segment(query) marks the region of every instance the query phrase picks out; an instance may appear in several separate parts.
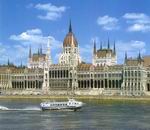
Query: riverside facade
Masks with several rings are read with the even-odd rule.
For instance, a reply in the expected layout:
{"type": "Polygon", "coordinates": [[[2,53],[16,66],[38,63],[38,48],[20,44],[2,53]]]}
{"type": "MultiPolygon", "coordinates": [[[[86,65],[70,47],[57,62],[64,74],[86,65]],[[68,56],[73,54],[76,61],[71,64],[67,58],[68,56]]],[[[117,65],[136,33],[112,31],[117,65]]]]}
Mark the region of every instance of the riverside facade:
{"type": "Polygon", "coordinates": [[[99,49],[96,48],[96,43],[94,42],[92,63],[89,64],[82,61],[79,52],[79,46],[74,34],[70,23],[69,27],[69,31],[64,40],[63,45],[63,49],[62,53],[59,58],[59,64],[52,64],[50,45],[50,40],[48,40],[47,52],[44,54],[41,47],[37,53],[32,54],[32,48],[29,49],[29,58],[27,67],[17,67],[9,64],[4,66],[0,67],[0,94],[17,95],[64,95],[72,94],[79,95],[104,95],[111,96],[115,95],[130,96],[139,96],[150,95],[150,56],[142,57],[140,53],[136,58],[128,58],[126,53],[125,55],[124,64],[121,65],[117,64],[117,59],[115,43],[113,43],[113,49],[110,48],[110,44],[109,39],[107,48],[102,48],[102,43],[99,49]]]}

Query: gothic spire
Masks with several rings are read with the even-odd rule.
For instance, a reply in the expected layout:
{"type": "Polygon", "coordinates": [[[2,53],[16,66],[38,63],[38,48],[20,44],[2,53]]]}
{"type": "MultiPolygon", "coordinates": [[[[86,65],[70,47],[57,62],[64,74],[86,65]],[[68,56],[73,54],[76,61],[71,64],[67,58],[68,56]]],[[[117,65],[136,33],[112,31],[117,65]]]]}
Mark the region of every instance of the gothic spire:
{"type": "Polygon", "coordinates": [[[141,54],[139,50],[138,60],[141,60],[141,54]]]}
{"type": "Polygon", "coordinates": [[[47,49],[47,55],[46,53],[47,61],[47,65],[51,65],[52,63],[51,52],[50,48],[51,44],[51,40],[52,40],[50,36],[48,36],[47,49]]]}
{"type": "Polygon", "coordinates": [[[125,63],[127,60],[127,52],[125,52],[125,63]]]}
{"type": "Polygon", "coordinates": [[[72,28],[71,21],[70,19],[69,29],[69,33],[72,33],[72,28]]]}
{"type": "Polygon", "coordinates": [[[33,57],[32,56],[32,53],[31,46],[30,44],[29,53],[29,58],[33,57]]]}
{"type": "Polygon", "coordinates": [[[108,49],[110,49],[109,36],[108,38],[108,49]]]}
{"type": "Polygon", "coordinates": [[[10,64],[9,57],[8,60],[7,64],[9,67],[10,64]]]}
{"type": "Polygon", "coordinates": [[[115,41],[114,42],[114,54],[116,54],[116,50],[115,41]]]}
{"type": "Polygon", "coordinates": [[[42,46],[41,44],[40,51],[40,55],[42,55],[42,46]]]}
{"type": "Polygon", "coordinates": [[[102,51],[102,41],[100,44],[100,48],[102,51]]]}
{"type": "Polygon", "coordinates": [[[93,43],[94,42],[93,54],[96,54],[96,43],[94,39],[93,43]]]}

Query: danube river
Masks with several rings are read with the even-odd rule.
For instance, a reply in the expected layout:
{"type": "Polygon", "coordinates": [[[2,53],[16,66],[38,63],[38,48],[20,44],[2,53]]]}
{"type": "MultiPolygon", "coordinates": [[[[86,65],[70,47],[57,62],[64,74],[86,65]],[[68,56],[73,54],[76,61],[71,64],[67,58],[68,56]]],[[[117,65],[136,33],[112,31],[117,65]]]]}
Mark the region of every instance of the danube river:
{"type": "Polygon", "coordinates": [[[41,111],[39,105],[41,101],[40,100],[24,99],[19,100],[19,99],[12,100],[8,99],[2,100],[1,98],[0,103],[0,130],[56,130],[54,129],[63,130],[67,129],[76,130],[93,130],[97,129],[108,130],[145,130],[150,129],[150,103],[128,102],[119,101],[121,102],[113,101],[83,100],[86,104],[81,110],[76,112],[66,111],[41,111]]]}

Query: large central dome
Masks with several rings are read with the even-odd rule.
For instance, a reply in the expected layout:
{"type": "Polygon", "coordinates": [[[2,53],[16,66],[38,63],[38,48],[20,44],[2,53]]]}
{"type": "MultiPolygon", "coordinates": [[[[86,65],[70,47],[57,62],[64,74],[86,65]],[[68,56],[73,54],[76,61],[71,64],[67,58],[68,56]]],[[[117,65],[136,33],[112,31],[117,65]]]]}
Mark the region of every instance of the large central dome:
{"type": "Polygon", "coordinates": [[[65,38],[63,43],[63,47],[77,47],[78,45],[77,41],[72,31],[71,23],[70,21],[69,31],[65,38]]]}

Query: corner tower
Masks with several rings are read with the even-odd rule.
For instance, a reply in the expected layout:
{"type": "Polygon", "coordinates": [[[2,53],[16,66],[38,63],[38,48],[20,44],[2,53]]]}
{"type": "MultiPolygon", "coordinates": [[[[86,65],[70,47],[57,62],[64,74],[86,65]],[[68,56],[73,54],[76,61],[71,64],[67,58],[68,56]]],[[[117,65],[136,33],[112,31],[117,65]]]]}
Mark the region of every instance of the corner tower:
{"type": "MultiPolygon", "coordinates": [[[[94,48],[94,53],[93,59],[92,62],[93,60],[93,65],[96,66],[106,66],[104,65],[108,66],[112,66],[117,64],[117,59],[116,50],[115,43],[114,41],[114,46],[112,50],[110,47],[110,42],[108,37],[108,41],[107,48],[103,48],[102,45],[102,44],[101,42],[100,49],[98,50],[96,50],[96,48],[94,48]]],[[[94,47],[95,47],[96,47],[96,43],[94,43],[94,47]]]]}

